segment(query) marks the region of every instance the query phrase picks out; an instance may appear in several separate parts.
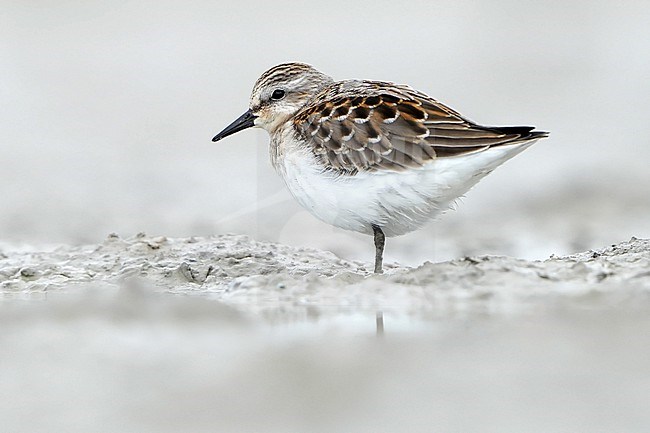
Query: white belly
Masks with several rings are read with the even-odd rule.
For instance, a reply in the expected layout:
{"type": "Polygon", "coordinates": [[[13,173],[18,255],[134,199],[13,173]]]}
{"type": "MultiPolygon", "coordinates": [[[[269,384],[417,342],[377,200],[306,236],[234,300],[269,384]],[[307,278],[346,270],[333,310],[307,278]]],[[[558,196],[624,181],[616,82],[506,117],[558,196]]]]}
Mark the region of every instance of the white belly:
{"type": "Polygon", "coordinates": [[[353,176],[341,175],[322,171],[310,151],[295,150],[285,154],[277,168],[288,188],[297,201],[319,219],[337,227],[367,234],[373,234],[372,224],[381,227],[386,236],[397,236],[415,230],[440,213],[448,209],[455,199],[463,195],[482,178],[498,166],[534,143],[534,142],[497,147],[464,156],[437,159],[422,167],[401,172],[363,172],[353,176]]]}

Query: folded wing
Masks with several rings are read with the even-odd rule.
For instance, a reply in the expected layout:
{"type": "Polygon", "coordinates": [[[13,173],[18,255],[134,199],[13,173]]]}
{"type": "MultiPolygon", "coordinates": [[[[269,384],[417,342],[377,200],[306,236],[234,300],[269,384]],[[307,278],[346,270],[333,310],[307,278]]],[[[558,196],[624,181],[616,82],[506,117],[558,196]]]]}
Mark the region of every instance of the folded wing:
{"type": "Polygon", "coordinates": [[[316,155],[327,169],[351,173],[362,171],[387,170],[398,171],[423,165],[437,158],[447,158],[484,150],[490,147],[522,142],[543,137],[548,134],[528,126],[514,127],[488,127],[475,124],[443,104],[406,86],[397,86],[389,83],[364,81],[360,82],[363,96],[331,97],[341,91],[325,93],[295,117],[295,127],[307,140],[316,155]]]}

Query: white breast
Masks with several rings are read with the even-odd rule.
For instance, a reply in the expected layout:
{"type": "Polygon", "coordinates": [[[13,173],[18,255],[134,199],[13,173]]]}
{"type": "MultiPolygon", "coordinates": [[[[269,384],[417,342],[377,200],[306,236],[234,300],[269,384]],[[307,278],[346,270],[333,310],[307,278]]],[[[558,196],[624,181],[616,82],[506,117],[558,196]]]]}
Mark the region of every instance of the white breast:
{"type": "Polygon", "coordinates": [[[353,175],[338,175],[329,171],[323,171],[311,152],[300,146],[287,146],[283,155],[275,161],[276,168],[284,180],[291,193],[300,204],[321,220],[337,227],[362,233],[373,234],[372,224],[380,226],[387,236],[403,235],[420,227],[438,214],[447,210],[454,201],[465,193],[482,178],[498,166],[533,144],[529,142],[497,147],[462,156],[437,159],[422,167],[400,172],[364,172],[353,175]]]}

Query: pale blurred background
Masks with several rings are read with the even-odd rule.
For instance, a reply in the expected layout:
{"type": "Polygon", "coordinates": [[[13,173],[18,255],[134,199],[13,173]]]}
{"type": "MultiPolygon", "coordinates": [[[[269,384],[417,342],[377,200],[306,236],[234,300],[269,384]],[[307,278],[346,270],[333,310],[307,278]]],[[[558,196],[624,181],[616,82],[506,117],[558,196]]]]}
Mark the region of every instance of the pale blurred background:
{"type": "Polygon", "coordinates": [[[258,239],[329,249],[347,259],[372,260],[371,239],[331,228],[306,213],[292,200],[268,162],[266,132],[250,129],[215,145],[210,138],[246,109],[252,84],[265,69],[290,59],[307,62],[338,79],[367,78],[404,82],[449,104],[479,123],[501,125],[534,125],[552,135],[503,166],[473,189],[457,209],[423,230],[388,242],[387,260],[413,265],[425,260],[441,260],[468,254],[507,254],[531,259],[600,247],[635,236],[650,237],[650,169],[650,129],[647,125],[650,89],[650,4],[646,1],[608,2],[579,1],[333,2],[302,4],[289,2],[141,1],[2,1],[0,5],[0,141],[0,198],[0,240],[9,244],[38,245],[96,243],[113,231],[127,237],[143,230],[151,235],[186,236],[232,232],[249,234],[258,239]]]}

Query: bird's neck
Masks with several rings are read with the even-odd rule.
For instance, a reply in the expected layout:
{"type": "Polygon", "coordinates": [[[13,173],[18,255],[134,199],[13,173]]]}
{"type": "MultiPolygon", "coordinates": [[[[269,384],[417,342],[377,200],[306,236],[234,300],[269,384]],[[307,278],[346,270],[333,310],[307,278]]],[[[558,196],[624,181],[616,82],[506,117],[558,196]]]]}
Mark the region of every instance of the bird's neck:
{"type": "Polygon", "coordinates": [[[276,171],[281,171],[282,169],[284,158],[288,152],[291,152],[293,145],[296,141],[296,132],[292,121],[288,121],[281,124],[270,133],[270,144],[269,149],[271,162],[276,171]]]}

